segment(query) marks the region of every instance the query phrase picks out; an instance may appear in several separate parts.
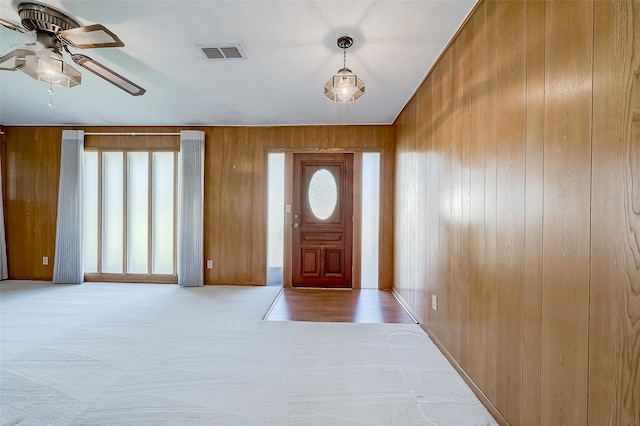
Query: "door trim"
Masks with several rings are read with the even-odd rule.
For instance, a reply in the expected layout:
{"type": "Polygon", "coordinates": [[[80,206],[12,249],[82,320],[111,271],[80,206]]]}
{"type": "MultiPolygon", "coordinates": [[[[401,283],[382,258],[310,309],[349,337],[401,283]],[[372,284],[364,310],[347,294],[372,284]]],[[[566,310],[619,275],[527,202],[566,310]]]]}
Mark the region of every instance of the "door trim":
{"type": "MultiPolygon", "coordinates": [[[[362,210],[361,196],[362,192],[362,160],[364,152],[379,152],[381,156],[380,165],[381,193],[380,200],[384,204],[384,190],[383,186],[384,178],[384,150],[374,149],[343,149],[326,150],[308,149],[297,149],[293,150],[285,149],[267,149],[268,152],[281,152],[285,154],[285,204],[291,206],[293,201],[293,153],[350,153],[354,154],[353,189],[353,212],[354,218],[353,227],[352,280],[352,290],[361,289],[361,248],[362,240],[361,236],[362,210]]],[[[292,213],[285,211],[284,224],[284,237],[283,288],[292,288],[292,213]]],[[[382,234],[384,210],[381,205],[379,221],[379,230],[382,244],[382,234]]],[[[382,268],[378,273],[378,288],[382,290],[382,268]]],[[[383,265],[382,259],[383,248],[380,243],[379,250],[379,265],[383,265]]]]}

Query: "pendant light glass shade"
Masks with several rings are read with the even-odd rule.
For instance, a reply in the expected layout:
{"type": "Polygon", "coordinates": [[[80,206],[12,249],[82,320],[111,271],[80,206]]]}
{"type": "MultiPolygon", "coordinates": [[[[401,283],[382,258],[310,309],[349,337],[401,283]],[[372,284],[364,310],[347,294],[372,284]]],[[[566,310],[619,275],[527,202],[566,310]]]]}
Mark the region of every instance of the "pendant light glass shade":
{"type": "Polygon", "coordinates": [[[365,92],[365,86],[363,81],[359,78],[348,68],[342,68],[324,85],[324,95],[334,102],[339,103],[348,103],[353,102],[360,98],[365,92]]]}
{"type": "Polygon", "coordinates": [[[337,43],[339,47],[343,49],[343,68],[339,69],[335,75],[324,85],[324,93],[327,98],[336,103],[352,103],[365,94],[365,85],[363,81],[348,68],[346,66],[346,49],[351,46],[353,41],[350,37],[345,36],[339,38],[337,43]]]}

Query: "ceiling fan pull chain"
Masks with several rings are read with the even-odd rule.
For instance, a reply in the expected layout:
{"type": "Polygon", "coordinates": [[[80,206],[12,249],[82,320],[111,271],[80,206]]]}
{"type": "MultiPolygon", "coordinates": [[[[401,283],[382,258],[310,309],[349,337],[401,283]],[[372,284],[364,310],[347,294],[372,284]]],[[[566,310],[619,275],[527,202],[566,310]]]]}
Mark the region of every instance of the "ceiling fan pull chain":
{"type": "Polygon", "coordinates": [[[49,108],[53,109],[55,106],[53,100],[54,91],[52,87],[52,82],[51,80],[49,81],[50,85],[48,91],[50,99],[48,105],[49,108]]]}

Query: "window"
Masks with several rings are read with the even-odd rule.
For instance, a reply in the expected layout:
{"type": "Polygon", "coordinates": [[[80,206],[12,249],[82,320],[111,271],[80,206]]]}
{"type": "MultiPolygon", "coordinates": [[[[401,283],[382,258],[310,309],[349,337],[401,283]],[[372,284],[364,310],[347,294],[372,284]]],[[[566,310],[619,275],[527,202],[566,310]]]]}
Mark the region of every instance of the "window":
{"type": "Polygon", "coordinates": [[[363,153],[362,170],[362,228],[361,253],[362,259],[361,269],[362,273],[361,278],[361,288],[378,289],[379,230],[380,202],[380,152],[363,153]]]}
{"type": "Polygon", "coordinates": [[[267,264],[267,285],[283,286],[284,247],[284,235],[285,189],[285,153],[268,153],[268,241],[267,264]]]}
{"type": "Polygon", "coordinates": [[[177,152],[153,151],[94,151],[86,150],[84,160],[84,260],[85,279],[92,280],[147,282],[177,282],[176,265],[177,172],[177,152]]]}
{"type": "Polygon", "coordinates": [[[331,217],[338,203],[338,190],[336,181],[333,175],[327,169],[318,169],[313,175],[309,183],[308,192],[309,204],[312,212],[318,220],[325,220],[331,217]]]}

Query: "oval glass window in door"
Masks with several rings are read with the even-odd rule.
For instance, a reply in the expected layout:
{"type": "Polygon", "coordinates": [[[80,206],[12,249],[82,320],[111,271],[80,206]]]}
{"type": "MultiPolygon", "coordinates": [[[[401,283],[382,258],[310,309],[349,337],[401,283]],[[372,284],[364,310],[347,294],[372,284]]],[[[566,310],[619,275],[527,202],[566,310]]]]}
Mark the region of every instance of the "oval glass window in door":
{"type": "Polygon", "coordinates": [[[331,173],[325,169],[320,169],[314,173],[310,181],[308,191],[309,204],[314,215],[321,220],[325,220],[332,215],[337,204],[338,198],[337,184],[335,179],[331,173]]]}

